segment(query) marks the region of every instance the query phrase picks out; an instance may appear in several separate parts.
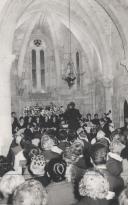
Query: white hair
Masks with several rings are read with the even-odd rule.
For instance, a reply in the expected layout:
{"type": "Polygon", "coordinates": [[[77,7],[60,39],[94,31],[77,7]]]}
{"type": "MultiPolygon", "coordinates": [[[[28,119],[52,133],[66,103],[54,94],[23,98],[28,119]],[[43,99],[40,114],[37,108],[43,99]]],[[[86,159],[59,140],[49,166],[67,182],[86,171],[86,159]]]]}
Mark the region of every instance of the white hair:
{"type": "Polygon", "coordinates": [[[20,185],[25,182],[25,180],[23,176],[18,174],[16,174],[18,173],[14,171],[10,171],[8,172],[1,178],[0,183],[0,190],[4,197],[6,198],[11,194],[12,194],[15,189],[16,188],[20,185]]]}

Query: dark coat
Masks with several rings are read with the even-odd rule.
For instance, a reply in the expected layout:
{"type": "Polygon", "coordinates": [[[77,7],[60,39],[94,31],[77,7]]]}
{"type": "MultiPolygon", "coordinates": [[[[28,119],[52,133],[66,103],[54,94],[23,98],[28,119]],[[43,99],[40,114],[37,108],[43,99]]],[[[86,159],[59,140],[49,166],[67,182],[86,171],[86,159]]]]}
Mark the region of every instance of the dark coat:
{"type": "Polygon", "coordinates": [[[46,204],[51,205],[70,205],[76,203],[77,200],[75,198],[73,193],[74,189],[73,191],[73,186],[72,184],[65,181],[61,181],[63,182],[56,183],[52,183],[46,188],[48,193],[48,203],[46,204]]]}
{"type": "Polygon", "coordinates": [[[124,188],[124,184],[123,179],[119,176],[115,176],[110,173],[107,169],[102,169],[104,170],[101,170],[106,176],[108,180],[110,187],[110,191],[115,192],[116,196],[120,196],[119,195],[123,189],[124,188]]]}
{"type": "Polygon", "coordinates": [[[79,121],[81,117],[81,115],[79,111],[80,110],[73,108],[75,109],[70,109],[65,112],[64,117],[66,121],[69,125],[69,129],[76,130],[79,128],[79,121]]]}

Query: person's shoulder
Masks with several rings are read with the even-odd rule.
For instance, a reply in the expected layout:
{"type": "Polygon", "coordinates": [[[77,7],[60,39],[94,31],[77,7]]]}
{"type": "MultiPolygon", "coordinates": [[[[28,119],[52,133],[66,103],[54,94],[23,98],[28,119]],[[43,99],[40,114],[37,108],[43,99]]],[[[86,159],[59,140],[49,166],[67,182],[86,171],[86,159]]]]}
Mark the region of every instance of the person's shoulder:
{"type": "Polygon", "coordinates": [[[53,182],[48,185],[46,189],[48,190],[46,191],[50,191],[51,189],[51,191],[60,189],[61,191],[63,189],[66,184],[66,182],[64,181],[60,182],[53,182]]]}
{"type": "Polygon", "coordinates": [[[78,114],[80,115],[80,113],[79,109],[75,108],[74,111],[78,114]]]}
{"type": "Polygon", "coordinates": [[[123,134],[128,131],[128,130],[125,126],[120,128],[121,133],[123,133],[123,134]]]}
{"type": "Polygon", "coordinates": [[[76,111],[79,112],[79,109],[75,108],[76,111]]]}

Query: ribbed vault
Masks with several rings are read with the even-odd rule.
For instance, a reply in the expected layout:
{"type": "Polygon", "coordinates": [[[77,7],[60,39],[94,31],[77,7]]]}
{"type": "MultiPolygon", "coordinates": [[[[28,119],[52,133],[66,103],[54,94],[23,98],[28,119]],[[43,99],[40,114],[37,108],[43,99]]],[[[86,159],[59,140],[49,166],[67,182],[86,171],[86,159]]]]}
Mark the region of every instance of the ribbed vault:
{"type": "MultiPolygon", "coordinates": [[[[87,50],[94,50],[98,60],[98,64],[99,73],[103,76],[108,76],[108,78],[112,78],[113,73],[111,69],[115,66],[115,62],[112,58],[111,47],[106,39],[106,29],[105,25],[104,20],[113,27],[115,28],[122,48],[122,57],[125,57],[127,52],[127,41],[123,30],[115,11],[112,7],[112,5],[107,5],[104,1],[98,0],[85,0],[87,1],[81,0],[77,1],[71,0],[71,19],[72,27],[71,31],[73,35],[80,44],[83,50],[88,57],[89,63],[90,74],[93,75],[94,71],[91,62],[92,60],[88,54],[87,50]],[[105,19],[100,18],[104,12],[105,19]]],[[[59,32],[56,27],[57,23],[61,24],[68,29],[68,0],[61,1],[59,0],[49,0],[51,1],[43,0],[35,0],[37,1],[29,0],[26,1],[20,0],[7,1],[4,11],[3,9],[4,15],[2,17],[0,22],[2,33],[9,33],[8,43],[9,49],[12,49],[12,45],[14,37],[14,33],[18,30],[24,25],[29,25],[24,29],[23,42],[27,42],[35,26],[38,22],[41,16],[43,17],[47,12],[47,17],[46,21],[52,21],[52,25],[51,30],[55,31],[56,41],[60,44],[62,39],[58,36],[59,32]],[[12,26],[6,26],[10,24],[12,26]]],[[[23,59],[23,47],[25,47],[25,43],[22,43],[20,50],[21,55],[23,59]]],[[[3,38],[6,38],[5,34],[3,38]]],[[[43,21],[42,26],[43,28],[43,21]]],[[[4,39],[3,42],[4,45],[4,39]]]]}

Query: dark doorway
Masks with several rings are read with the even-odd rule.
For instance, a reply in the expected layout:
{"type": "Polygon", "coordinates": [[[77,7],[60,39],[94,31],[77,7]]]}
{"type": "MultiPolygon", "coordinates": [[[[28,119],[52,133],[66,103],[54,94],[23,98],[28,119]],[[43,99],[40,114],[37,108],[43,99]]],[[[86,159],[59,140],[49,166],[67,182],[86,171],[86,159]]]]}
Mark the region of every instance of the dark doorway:
{"type": "Polygon", "coordinates": [[[128,119],[128,104],[127,100],[125,100],[124,105],[124,120],[127,116],[128,119]]]}

